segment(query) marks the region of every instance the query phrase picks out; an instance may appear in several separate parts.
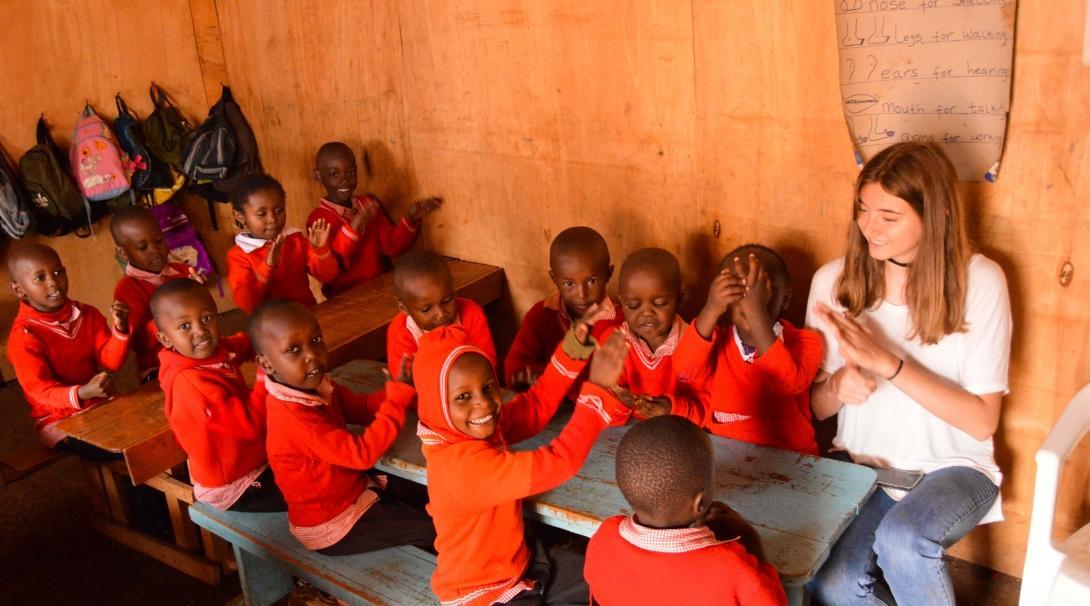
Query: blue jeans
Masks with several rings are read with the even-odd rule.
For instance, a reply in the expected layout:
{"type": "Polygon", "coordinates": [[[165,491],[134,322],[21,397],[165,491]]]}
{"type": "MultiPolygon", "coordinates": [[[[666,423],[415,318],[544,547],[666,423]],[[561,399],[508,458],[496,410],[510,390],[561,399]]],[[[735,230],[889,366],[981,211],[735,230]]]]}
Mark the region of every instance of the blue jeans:
{"type": "Polygon", "coordinates": [[[899,502],[892,499],[879,487],[832,549],[828,559],[808,586],[815,605],[836,606],[891,606],[898,603],[904,606],[956,605],[953,588],[944,559],[945,549],[958,541],[978,524],[998,496],[998,489],[982,472],[966,467],[948,467],[928,474],[899,502]]]}

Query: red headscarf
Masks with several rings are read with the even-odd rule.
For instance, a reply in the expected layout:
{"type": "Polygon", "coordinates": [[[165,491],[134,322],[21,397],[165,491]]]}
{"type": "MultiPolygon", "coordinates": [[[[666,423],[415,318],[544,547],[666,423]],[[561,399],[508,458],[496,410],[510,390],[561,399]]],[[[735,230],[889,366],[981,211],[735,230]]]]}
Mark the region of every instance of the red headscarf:
{"type": "MultiPolygon", "coordinates": [[[[418,435],[425,446],[435,446],[477,439],[463,433],[454,427],[450,417],[448,383],[450,370],[461,356],[475,352],[488,360],[494,377],[495,368],[488,354],[481,348],[467,344],[468,340],[466,333],[460,325],[455,324],[437,328],[427,333],[420,339],[418,351],[413,361],[413,379],[417,391],[419,420],[418,435]]],[[[505,444],[498,428],[487,440],[498,447],[505,444]]]]}

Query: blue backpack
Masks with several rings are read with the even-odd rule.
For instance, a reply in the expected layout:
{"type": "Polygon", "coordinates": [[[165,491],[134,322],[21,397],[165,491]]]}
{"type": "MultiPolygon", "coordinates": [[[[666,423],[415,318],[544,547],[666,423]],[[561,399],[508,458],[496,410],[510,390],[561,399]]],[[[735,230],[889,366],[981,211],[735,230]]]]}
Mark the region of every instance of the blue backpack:
{"type": "Polygon", "coordinates": [[[173,183],[170,167],[150,153],[145,140],[141,123],[136,116],[127,106],[119,93],[115,98],[119,116],[113,123],[120,147],[129,156],[133,171],[131,182],[133,188],[144,191],[159,188],[170,187],[173,183]]]}

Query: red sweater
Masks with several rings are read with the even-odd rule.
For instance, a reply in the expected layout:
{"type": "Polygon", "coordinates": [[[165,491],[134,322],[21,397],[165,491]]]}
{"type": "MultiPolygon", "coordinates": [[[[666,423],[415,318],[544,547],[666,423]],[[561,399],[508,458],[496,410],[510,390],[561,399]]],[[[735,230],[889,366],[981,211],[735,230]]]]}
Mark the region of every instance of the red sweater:
{"type": "Polygon", "coordinates": [[[189,358],[170,350],[163,350],[159,353],[160,367],[159,381],[165,395],[165,413],[174,435],[187,454],[192,482],[211,488],[231,483],[266,463],[265,440],[265,406],[263,389],[250,390],[238,366],[254,357],[249,340],[243,332],[220,340],[217,350],[208,358],[201,360],[189,358]]]}
{"type": "Polygon", "coordinates": [[[413,387],[397,382],[388,382],[384,391],[368,394],[357,394],[334,382],[328,404],[312,406],[268,396],[267,449],[269,462],[288,507],[288,518],[294,526],[311,527],[330,520],[352,505],[367,487],[367,475],[361,472],[372,468],[398,436],[404,422],[406,409],[415,395],[413,387]],[[366,425],[364,432],[357,436],[347,429],[347,423],[366,425]]]}
{"type": "Polygon", "coordinates": [[[29,407],[31,416],[43,442],[51,447],[64,437],[52,428],[53,424],[80,411],[102,403],[103,399],[80,401],[77,394],[79,388],[102,370],[115,373],[124,363],[128,352],[129,338],[111,330],[104,316],[93,306],[70,300],[59,311],[47,313],[36,310],[26,303],[21,303],[7,342],[8,356],[29,407]]]}
{"type": "Polygon", "coordinates": [[[265,262],[271,248],[271,241],[258,239],[240,234],[236,239],[236,244],[228,252],[228,280],[237,307],[250,314],[264,301],[270,299],[288,299],[309,307],[317,304],[307,278],[308,273],[323,283],[331,280],[337,275],[337,263],[328,248],[314,249],[305,235],[297,230],[285,230],[290,232],[281,248],[279,260],[276,269],[271,269],[265,262]]]}
{"type": "MultiPolygon", "coordinates": [[[[526,314],[504,361],[503,369],[508,385],[513,385],[515,372],[530,368],[539,376],[553,352],[561,341],[571,324],[571,320],[561,299],[557,293],[537,303],[526,314]]],[[[617,311],[618,303],[610,296],[602,302],[607,308],[607,316],[594,325],[593,335],[599,339],[611,328],[623,324],[623,318],[617,311]]]]}
{"type": "Polygon", "coordinates": [[[317,219],[325,219],[330,225],[330,246],[340,266],[336,277],[324,285],[322,291],[328,299],[357,284],[369,281],[384,272],[383,256],[392,257],[403,253],[414,244],[417,234],[417,227],[410,222],[408,218],[403,219],[395,226],[386,215],[377,199],[371,195],[354,197],[353,202],[357,205],[374,205],[376,212],[364,227],[362,234],[352,229],[343,216],[348,209],[325,199],[311,212],[307,220],[308,229],[317,219]]]}
{"type": "MultiPolygon", "coordinates": [[[[629,345],[624,367],[617,384],[635,394],[655,397],[665,396],[670,399],[672,407],[671,413],[687,417],[690,410],[704,411],[700,400],[705,396],[700,393],[701,385],[679,383],[673,370],[673,357],[687,325],[679,316],[675,316],[674,324],[666,341],[654,352],[625,322],[615,329],[621,331],[629,345]]],[[[644,418],[637,414],[637,418],[644,418]]]]}
{"type": "MultiPolygon", "coordinates": [[[[420,338],[425,334],[403,310],[397,314],[390,324],[387,333],[387,356],[389,371],[393,377],[398,376],[403,355],[416,355],[420,338]]],[[[466,333],[467,343],[478,347],[485,351],[492,363],[496,364],[496,352],[484,312],[480,305],[469,299],[457,297],[458,315],[456,322],[462,326],[466,333]]]]}
{"type": "Polygon", "coordinates": [[[457,356],[481,350],[454,343],[440,335],[425,337],[413,369],[419,390],[420,434],[428,470],[429,511],[436,526],[437,567],[432,579],[432,589],[443,603],[456,600],[465,605],[487,605],[499,600],[507,601],[524,586],[523,577],[530,557],[525,543],[522,499],[557,487],[577,473],[600,432],[610,423],[624,423],[630,412],[609,392],[587,382],[570,421],[551,443],[532,451],[514,451],[506,447],[538,434],[549,422],[585,362],[572,359],[559,348],[541,379],[527,392],[502,405],[495,433],[489,440],[474,439],[459,432],[448,422],[446,377],[457,356]]]}
{"type": "Polygon", "coordinates": [[[664,604],[684,604],[688,606],[786,606],[787,600],[776,569],[770,564],[758,562],[738,541],[717,542],[709,529],[652,529],[634,525],[629,516],[615,516],[604,521],[588,544],[584,573],[594,602],[602,606],[656,606],[664,604]],[[670,535],[685,535],[684,542],[670,535]],[[707,536],[697,537],[703,531],[707,536]]]}
{"type": "Polygon", "coordinates": [[[174,279],[188,279],[191,267],[182,263],[170,263],[156,279],[144,279],[131,275],[124,275],[115,287],[114,299],[127,304],[130,310],[130,323],[132,327],[131,348],[135,355],[138,373],[142,378],[159,366],[158,354],[162,347],[156,336],[157,331],[150,310],[150,297],[161,284],[174,279]]]}
{"type": "Polygon", "coordinates": [[[714,434],[757,444],[818,455],[815,433],[811,423],[810,388],[823,357],[823,345],[820,335],[813,330],[796,328],[782,319],[782,335],[764,355],[756,355],[752,364],[745,362],[734,340],[732,326],[728,331],[717,326],[710,341],[703,339],[693,324],[685,331],[674,356],[674,367],[679,380],[708,385],[708,397],[701,408],[674,412],[686,416],[714,434]]]}

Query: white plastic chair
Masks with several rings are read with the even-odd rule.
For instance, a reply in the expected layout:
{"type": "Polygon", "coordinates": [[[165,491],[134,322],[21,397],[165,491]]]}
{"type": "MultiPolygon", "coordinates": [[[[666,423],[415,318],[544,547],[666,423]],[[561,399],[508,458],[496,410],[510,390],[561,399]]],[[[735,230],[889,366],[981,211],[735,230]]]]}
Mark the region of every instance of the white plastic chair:
{"type": "Polygon", "coordinates": [[[1086,385],[1074,396],[1036,454],[1037,473],[1035,483],[1034,500],[1019,602],[1020,606],[1053,605],[1090,605],[1090,524],[1085,525],[1070,536],[1054,545],[1052,535],[1058,484],[1064,460],[1090,428],[1090,385],[1086,385]]]}

